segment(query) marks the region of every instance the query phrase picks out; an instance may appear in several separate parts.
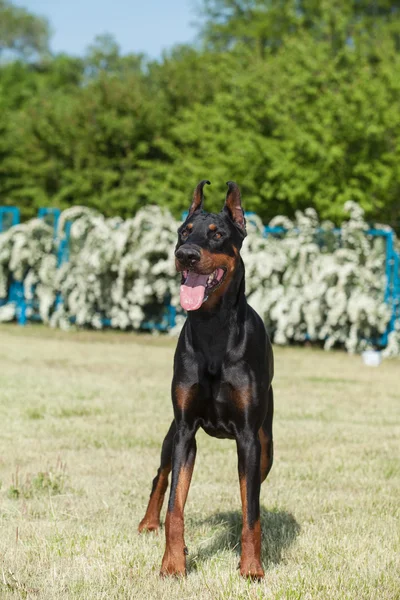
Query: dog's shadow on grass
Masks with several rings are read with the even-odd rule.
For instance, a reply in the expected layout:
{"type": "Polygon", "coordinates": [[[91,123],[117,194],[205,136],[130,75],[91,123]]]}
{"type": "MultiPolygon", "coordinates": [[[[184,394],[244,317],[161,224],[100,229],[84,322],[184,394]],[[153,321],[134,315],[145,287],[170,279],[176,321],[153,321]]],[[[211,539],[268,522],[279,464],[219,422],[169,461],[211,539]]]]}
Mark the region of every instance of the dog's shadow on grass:
{"type": "MultiPolygon", "coordinates": [[[[206,525],[216,530],[213,536],[207,541],[200,544],[193,555],[189,555],[188,567],[191,571],[199,569],[201,564],[208,561],[215,555],[222,551],[227,550],[235,552],[239,559],[240,553],[240,544],[242,525],[242,515],[240,511],[232,511],[228,512],[220,512],[200,521],[195,521],[193,525],[202,526],[206,525]]],[[[291,513],[284,511],[269,511],[261,506],[260,515],[262,530],[262,545],[261,556],[263,565],[266,569],[281,562],[283,551],[293,543],[300,531],[300,526],[291,513]]]]}

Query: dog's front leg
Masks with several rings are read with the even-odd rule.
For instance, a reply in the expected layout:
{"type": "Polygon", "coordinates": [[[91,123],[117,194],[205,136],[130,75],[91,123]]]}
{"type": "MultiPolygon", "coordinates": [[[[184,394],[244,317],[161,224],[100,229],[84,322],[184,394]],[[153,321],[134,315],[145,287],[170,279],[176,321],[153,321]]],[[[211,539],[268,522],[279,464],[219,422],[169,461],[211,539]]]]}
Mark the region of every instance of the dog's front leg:
{"type": "Polygon", "coordinates": [[[176,430],[175,420],[173,421],[165,438],[162,446],[160,466],[156,476],[153,481],[150,497],[145,515],[139,525],[139,533],[146,531],[158,531],[160,524],[160,514],[162,507],[166,490],[168,486],[168,477],[171,470],[173,446],[173,442],[176,430]]]}
{"type": "Polygon", "coordinates": [[[165,524],[166,540],[166,547],[161,568],[160,575],[186,575],[186,549],[184,539],[184,508],[191,480],[196,453],[195,427],[189,427],[184,421],[178,424],[174,442],[171,490],[165,524]]]}
{"type": "Polygon", "coordinates": [[[242,503],[243,523],[241,543],[241,549],[240,572],[242,576],[257,579],[264,577],[264,572],[261,563],[261,536],[260,513],[260,488],[261,484],[260,465],[261,448],[257,432],[245,430],[239,433],[237,438],[238,464],[241,497],[242,503]]]}

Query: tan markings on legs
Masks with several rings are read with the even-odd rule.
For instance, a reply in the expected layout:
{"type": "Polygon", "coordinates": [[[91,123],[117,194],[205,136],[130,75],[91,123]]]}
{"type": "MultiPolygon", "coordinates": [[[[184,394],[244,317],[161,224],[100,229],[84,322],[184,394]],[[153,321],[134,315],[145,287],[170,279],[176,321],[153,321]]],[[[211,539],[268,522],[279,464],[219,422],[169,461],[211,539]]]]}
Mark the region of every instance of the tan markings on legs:
{"type": "Polygon", "coordinates": [[[261,529],[260,518],[254,524],[252,529],[248,528],[244,529],[242,533],[242,551],[240,565],[240,572],[243,577],[249,577],[255,579],[260,579],[264,577],[264,571],[261,564],[261,529]]]}
{"type": "Polygon", "coordinates": [[[241,545],[241,549],[240,572],[243,577],[247,577],[259,579],[264,577],[264,571],[261,564],[261,529],[260,518],[255,522],[252,527],[249,526],[248,519],[247,485],[245,477],[240,477],[240,487],[242,504],[243,522],[241,545]]]}
{"type": "Polygon", "coordinates": [[[233,389],[232,394],[233,400],[237,408],[242,411],[245,410],[250,403],[251,399],[251,388],[247,387],[245,388],[233,389]]]}
{"type": "Polygon", "coordinates": [[[155,531],[159,529],[160,523],[160,514],[164,498],[168,485],[168,477],[171,470],[171,465],[169,465],[160,471],[155,489],[152,491],[145,515],[139,525],[138,531],[140,533],[144,531],[155,531]]]}
{"type": "Polygon", "coordinates": [[[177,386],[175,390],[176,403],[178,408],[182,411],[185,411],[189,407],[194,394],[193,388],[186,388],[181,386],[177,386]]]}
{"type": "Polygon", "coordinates": [[[160,575],[186,575],[186,561],[184,535],[184,519],[183,512],[187,497],[192,475],[194,463],[182,467],[179,473],[178,482],[176,489],[173,510],[167,512],[166,523],[166,547],[162,563],[160,575]]]}

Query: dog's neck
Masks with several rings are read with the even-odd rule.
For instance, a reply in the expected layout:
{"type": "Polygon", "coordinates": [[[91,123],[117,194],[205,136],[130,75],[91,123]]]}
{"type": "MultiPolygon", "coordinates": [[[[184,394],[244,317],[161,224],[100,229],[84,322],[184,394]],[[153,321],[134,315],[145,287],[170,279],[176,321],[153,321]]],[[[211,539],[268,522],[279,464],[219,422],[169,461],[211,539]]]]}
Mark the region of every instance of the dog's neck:
{"type": "Polygon", "coordinates": [[[245,295],[245,271],[242,259],[240,258],[238,264],[228,288],[214,308],[210,309],[203,307],[195,311],[189,311],[187,319],[188,331],[194,348],[207,352],[212,347],[225,347],[232,336],[239,335],[239,331],[244,323],[246,315],[247,303],[245,295]]]}

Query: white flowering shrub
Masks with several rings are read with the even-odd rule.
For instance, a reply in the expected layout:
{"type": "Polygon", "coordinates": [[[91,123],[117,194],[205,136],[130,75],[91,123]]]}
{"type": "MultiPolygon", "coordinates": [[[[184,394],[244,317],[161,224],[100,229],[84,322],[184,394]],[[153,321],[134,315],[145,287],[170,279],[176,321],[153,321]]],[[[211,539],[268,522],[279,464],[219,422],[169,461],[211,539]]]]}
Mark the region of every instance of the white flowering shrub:
{"type": "Polygon", "coordinates": [[[269,225],[273,227],[285,227],[286,233],[278,238],[273,236],[263,237],[263,224],[255,217],[250,217],[248,224],[249,234],[242,253],[247,269],[246,286],[249,303],[261,314],[276,343],[285,345],[291,341],[308,341],[321,342],[327,350],[337,344],[344,345],[349,352],[362,350],[371,342],[377,342],[385,331],[390,318],[390,307],[383,301],[386,284],[385,269],[385,240],[381,237],[371,237],[366,234],[368,227],[363,218],[363,213],[358,205],[350,202],[345,205],[350,214],[349,220],[343,224],[340,232],[334,230],[333,224],[328,222],[320,223],[314,209],[308,209],[303,213],[297,213],[293,222],[286,218],[276,217],[269,225]]]}
{"type": "MultiPolygon", "coordinates": [[[[55,298],[55,291],[54,286],[56,271],[56,264],[55,247],[52,228],[39,219],[34,219],[26,223],[15,226],[0,235],[0,300],[4,301],[7,297],[10,284],[12,277],[14,281],[23,282],[24,294],[28,304],[27,314],[28,318],[36,307],[42,319],[47,320],[55,298]],[[35,294],[33,298],[33,289],[35,294]]],[[[15,316],[15,304],[8,304],[0,308],[0,321],[12,320],[15,316]]]]}
{"type": "MultiPolygon", "coordinates": [[[[72,324],[100,328],[106,325],[120,329],[139,328],[148,320],[160,319],[169,300],[178,309],[177,322],[172,332],[178,332],[185,319],[179,312],[179,279],[174,268],[174,251],[179,223],[166,211],[158,207],[150,206],[139,211],[134,218],[123,221],[117,218],[107,219],[95,211],[82,207],[74,207],[63,212],[59,221],[59,242],[65,235],[66,225],[70,223],[70,238],[67,259],[56,269],[56,255],[51,228],[36,219],[0,235],[0,299],[6,295],[10,277],[24,281],[25,296],[32,307],[36,306],[43,320],[54,326],[66,328],[72,324]]],[[[264,235],[264,226],[256,216],[249,217],[247,223],[248,235],[243,246],[242,254],[246,267],[246,289],[249,302],[262,316],[276,344],[307,341],[321,343],[327,350],[338,344],[353,353],[379,341],[390,319],[390,309],[384,301],[385,283],[385,238],[367,235],[368,226],[358,205],[350,202],[346,206],[350,216],[338,233],[331,222],[320,222],[313,208],[297,214],[293,221],[279,216],[270,223],[270,227],[284,227],[285,233],[264,235]]],[[[385,356],[400,356],[400,323],[398,329],[390,334],[385,356]]],[[[0,320],[13,317],[7,304],[0,309],[0,320]]]]}
{"type": "Polygon", "coordinates": [[[64,230],[66,221],[72,220],[69,249],[69,261],[64,263],[57,272],[55,286],[62,299],[58,304],[51,318],[51,324],[67,328],[72,319],[80,326],[85,325],[100,328],[106,323],[116,328],[125,329],[129,327],[138,328],[149,318],[160,318],[166,302],[170,298],[176,303],[178,296],[178,285],[174,265],[174,251],[177,223],[169,213],[156,206],[151,206],[138,212],[134,218],[123,221],[117,218],[107,219],[95,211],[74,209],[65,210],[59,223],[60,231],[64,230]]]}

